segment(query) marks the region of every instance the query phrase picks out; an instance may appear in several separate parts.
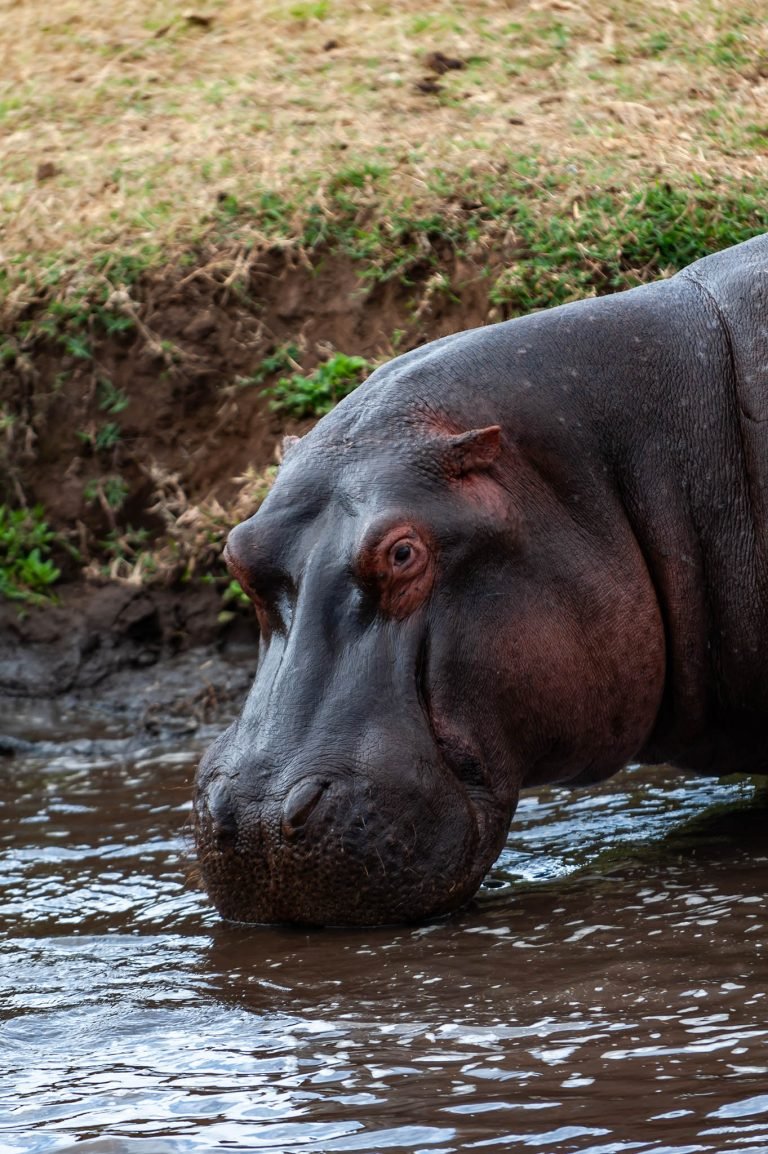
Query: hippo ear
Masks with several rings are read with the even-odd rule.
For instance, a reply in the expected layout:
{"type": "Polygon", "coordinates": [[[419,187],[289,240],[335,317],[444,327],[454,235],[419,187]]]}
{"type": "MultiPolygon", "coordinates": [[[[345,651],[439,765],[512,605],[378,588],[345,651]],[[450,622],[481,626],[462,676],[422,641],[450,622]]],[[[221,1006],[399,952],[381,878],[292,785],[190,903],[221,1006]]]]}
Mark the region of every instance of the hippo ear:
{"type": "Polygon", "coordinates": [[[301,439],[299,436],[293,435],[285,435],[282,440],[279,452],[279,456],[280,464],[284,462],[301,439]]]}
{"type": "Polygon", "coordinates": [[[499,455],[501,448],[500,436],[501,428],[497,424],[481,429],[474,429],[447,438],[446,462],[451,475],[458,477],[475,470],[481,470],[490,467],[499,455]]]}

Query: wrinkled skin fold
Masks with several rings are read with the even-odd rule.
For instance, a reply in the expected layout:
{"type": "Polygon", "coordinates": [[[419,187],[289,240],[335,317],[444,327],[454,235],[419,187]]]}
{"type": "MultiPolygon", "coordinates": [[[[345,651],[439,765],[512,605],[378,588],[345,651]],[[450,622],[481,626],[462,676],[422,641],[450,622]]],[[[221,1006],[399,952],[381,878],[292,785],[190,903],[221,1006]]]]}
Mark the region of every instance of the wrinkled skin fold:
{"type": "Polygon", "coordinates": [[[254,603],[261,630],[258,669],[242,714],[203,757],[196,781],[195,832],[203,882],[223,917],[244,922],[357,925],[419,920],[458,908],[470,898],[502,848],[521,788],[546,782],[579,784],[603,779],[631,760],[669,760],[697,773],[765,772],[768,584],[765,529],[768,486],[768,239],[758,239],[698,262],[668,281],[445,338],[386,364],[301,440],[289,445],[275,485],[257,514],[231,532],[227,562],[254,603]]]}

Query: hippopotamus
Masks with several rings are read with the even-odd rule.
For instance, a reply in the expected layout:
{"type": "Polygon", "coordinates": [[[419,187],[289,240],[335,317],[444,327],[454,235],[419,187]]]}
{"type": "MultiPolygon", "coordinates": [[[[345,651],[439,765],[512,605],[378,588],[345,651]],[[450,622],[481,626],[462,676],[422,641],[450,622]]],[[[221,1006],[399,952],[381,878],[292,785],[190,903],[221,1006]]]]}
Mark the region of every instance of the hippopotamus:
{"type": "Polygon", "coordinates": [[[306,435],[288,445],[273,488],[257,512],[229,534],[225,559],[255,607],[261,635],[254,683],[240,715],[203,757],[196,782],[195,831],[203,883],[222,917],[240,922],[357,925],[412,921],[444,914],[468,902],[502,848],[522,788],[600,782],[629,762],[666,763],[703,775],[766,771],[768,728],[768,235],[701,259],[668,279],[445,337],[385,363],[306,435]]]}

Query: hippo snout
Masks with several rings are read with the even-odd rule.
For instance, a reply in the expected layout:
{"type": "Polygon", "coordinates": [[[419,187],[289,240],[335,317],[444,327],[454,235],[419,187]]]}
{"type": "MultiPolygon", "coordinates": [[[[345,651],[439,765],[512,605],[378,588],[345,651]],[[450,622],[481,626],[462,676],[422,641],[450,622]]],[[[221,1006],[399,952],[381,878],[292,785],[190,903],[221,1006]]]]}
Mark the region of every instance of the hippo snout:
{"type": "Polygon", "coordinates": [[[254,797],[253,780],[243,768],[228,773],[224,768],[201,775],[195,806],[195,830],[203,881],[220,914],[233,921],[270,924],[291,922],[309,925],[369,925],[417,920],[455,908],[472,895],[487,865],[479,843],[486,829],[464,791],[438,776],[438,768],[420,765],[410,774],[411,784],[404,798],[402,783],[396,792],[370,771],[312,772],[286,780],[276,773],[261,797],[254,797]]]}

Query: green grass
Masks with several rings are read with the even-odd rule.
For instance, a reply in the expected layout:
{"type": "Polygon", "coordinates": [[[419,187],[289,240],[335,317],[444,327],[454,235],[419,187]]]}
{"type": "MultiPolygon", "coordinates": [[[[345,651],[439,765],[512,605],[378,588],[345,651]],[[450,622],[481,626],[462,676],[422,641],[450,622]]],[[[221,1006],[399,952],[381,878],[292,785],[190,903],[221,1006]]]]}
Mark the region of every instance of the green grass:
{"type": "Polygon", "coordinates": [[[151,273],[164,256],[155,245],[140,245],[135,251],[99,251],[86,263],[53,251],[33,267],[31,257],[19,256],[0,272],[0,316],[4,316],[8,337],[1,347],[9,358],[42,337],[66,354],[87,362],[94,358],[94,343],[100,339],[130,333],[136,326],[131,290],[151,273]]]}
{"type": "Polygon", "coordinates": [[[262,190],[249,205],[231,205],[219,219],[221,240],[254,228],[267,237],[290,239],[319,260],[325,253],[336,252],[354,261],[362,283],[423,280],[455,258],[477,257],[481,248],[503,253],[516,271],[494,289],[491,298],[520,312],[596,291],[616,291],[680,268],[708,252],[734,244],[768,228],[768,183],[753,179],[722,184],[692,177],[684,184],[663,181],[630,190],[613,187],[614,173],[580,170],[576,165],[550,168],[529,157],[510,157],[506,163],[480,174],[464,173],[433,177],[419,200],[392,194],[385,166],[349,167],[325,188],[319,200],[300,190],[292,203],[262,190]]]}
{"type": "Polygon", "coordinates": [[[40,604],[52,599],[50,588],[59,579],[60,571],[50,558],[51,547],[57,537],[45,522],[43,508],[38,505],[31,509],[12,509],[0,503],[0,596],[28,604],[40,604]]]}
{"type": "MultiPolygon", "coordinates": [[[[713,181],[698,177],[625,188],[618,172],[585,164],[551,166],[530,156],[509,155],[483,170],[430,175],[416,197],[393,184],[389,166],[351,157],[330,181],[310,172],[289,199],[274,190],[257,186],[247,201],[222,193],[206,227],[205,246],[223,251],[237,245],[251,250],[266,242],[295,246],[309,255],[315,266],[332,253],[353,261],[363,289],[390,281],[417,285],[461,258],[498,265],[500,256],[510,269],[491,289],[491,301],[514,313],[595,292],[616,291],[680,268],[703,254],[735,243],[768,228],[768,182],[755,178],[713,181]],[[488,252],[498,259],[486,262],[488,252]]],[[[24,301],[38,303],[14,323],[11,316],[1,354],[7,359],[42,335],[77,360],[92,361],[100,340],[134,330],[144,285],[160,259],[157,250],[149,246],[137,253],[100,253],[92,266],[77,268],[54,255],[38,273],[26,272],[24,301]]],[[[764,127],[752,125],[745,137],[764,144],[764,127]]],[[[180,266],[190,262],[188,249],[178,257],[180,266]]],[[[10,300],[13,271],[5,277],[10,300]]]]}
{"type": "Polygon", "coordinates": [[[308,376],[298,373],[278,379],[277,383],[263,392],[270,398],[270,409],[297,419],[309,417],[320,417],[328,413],[342,399],[354,390],[370,370],[370,363],[363,357],[336,353],[308,376]]]}
{"type": "Polygon", "coordinates": [[[500,274],[489,292],[492,302],[505,306],[511,315],[560,304],[587,295],[623,290],[678,270],[710,252],[734,245],[766,230],[768,226],[767,190],[754,186],[720,192],[705,185],[682,189],[660,182],[624,197],[612,192],[595,192],[573,201],[571,214],[561,213],[544,221],[533,204],[517,204],[513,226],[523,248],[514,262],[500,274]]]}

